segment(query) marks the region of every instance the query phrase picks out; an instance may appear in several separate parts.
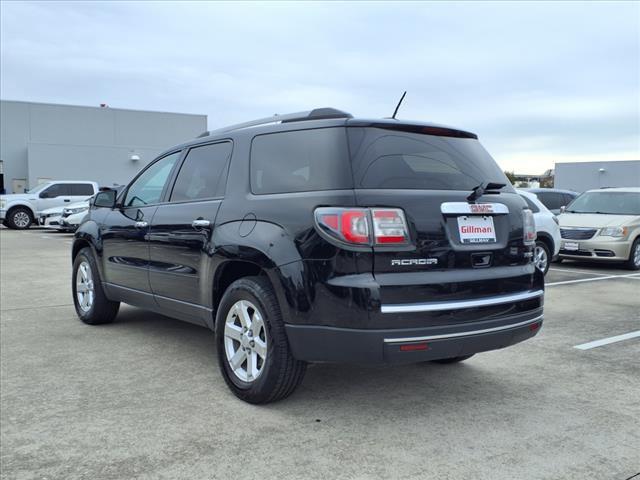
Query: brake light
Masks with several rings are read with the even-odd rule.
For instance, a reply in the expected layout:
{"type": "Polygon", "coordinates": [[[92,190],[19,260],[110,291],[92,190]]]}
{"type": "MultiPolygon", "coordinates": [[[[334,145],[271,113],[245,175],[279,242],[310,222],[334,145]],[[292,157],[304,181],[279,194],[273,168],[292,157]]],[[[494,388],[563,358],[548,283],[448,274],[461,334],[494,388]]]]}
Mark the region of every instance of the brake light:
{"type": "Polygon", "coordinates": [[[361,244],[369,244],[369,231],[367,213],[365,210],[347,210],[342,213],[342,219],[340,232],[345,240],[350,243],[361,244]]]}
{"type": "Polygon", "coordinates": [[[528,209],[523,209],[523,239],[525,245],[534,245],[537,237],[534,217],[532,211],[528,209]]]}
{"type": "Polygon", "coordinates": [[[322,207],[315,210],[316,223],[320,231],[332,237],[345,243],[357,245],[379,245],[384,246],[403,245],[409,243],[409,235],[404,213],[401,209],[389,208],[356,208],[322,207]]]}

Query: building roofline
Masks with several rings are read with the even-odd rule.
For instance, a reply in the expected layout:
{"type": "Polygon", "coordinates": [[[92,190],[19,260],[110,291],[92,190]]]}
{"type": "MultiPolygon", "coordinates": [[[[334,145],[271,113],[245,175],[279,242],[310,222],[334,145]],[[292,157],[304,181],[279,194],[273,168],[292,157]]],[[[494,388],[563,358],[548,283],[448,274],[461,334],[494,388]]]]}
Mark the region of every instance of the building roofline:
{"type": "Polygon", "coordinates": [[[207,118],[207,114],[200,114],[176,112],[165,111],[147,110],[127,108],[109,107],[104,107],[88,105],[81,105],[57,103],[20,100],[4,99],[0,98],[0,102],[9,102],[26,104],[39,105],[54,106],[63,107],[84,108],[102,110],[127,111],[130,112],[153,113],[165,114],[194,116],[207,118]]]}
{"type": "Polygon", "coordinates": [[[640,162],[640,159],[611,159],[607,160],[603,160],[585,161],[580,161],[572,162],[574,161],[555,162],[555,165],[579,164],[593,164],[602,163],[635,162],[640,162]]]}

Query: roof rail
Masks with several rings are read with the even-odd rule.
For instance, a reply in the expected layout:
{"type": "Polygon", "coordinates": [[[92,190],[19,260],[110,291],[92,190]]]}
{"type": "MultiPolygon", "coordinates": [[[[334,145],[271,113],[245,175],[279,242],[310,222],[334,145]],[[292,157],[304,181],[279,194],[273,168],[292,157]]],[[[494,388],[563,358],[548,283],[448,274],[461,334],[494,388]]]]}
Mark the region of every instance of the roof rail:
{"type": "Polygon", "coordinates": [[[352,115],[346,112],[332,108],[316,108],[315,110],[279,115],[277,114],[273,116],[242,123],[202,133],[197,138],[208,136],[214,134],[225,133],[242,129],[261,125],[265,125],[273,123],[288,123],[301,121],[314,120],[337,118],[353,118],[352,115]]]}

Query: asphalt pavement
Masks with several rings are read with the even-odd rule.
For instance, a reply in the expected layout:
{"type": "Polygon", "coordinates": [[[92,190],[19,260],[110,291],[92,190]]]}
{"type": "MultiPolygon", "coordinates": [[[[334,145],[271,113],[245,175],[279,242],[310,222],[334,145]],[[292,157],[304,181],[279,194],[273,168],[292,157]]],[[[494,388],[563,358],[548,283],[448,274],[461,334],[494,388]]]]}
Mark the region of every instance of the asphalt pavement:
{"type": "Polygon", "coordinates": [[[609,265],[603,266],[569,262],[553,264],[547,278],[545,323],[539,336],[512,348],[481,354],[459,365],[425,364],[376,368],[336,365],[311,365],[302,386],[288,400],[265,406],[252,406],[237,400],[228,390],[218,371],[211,331],[131,307],[123,307],[115,323],[97,327],[83,325],[75,315],[70,292],[70,235],[35,229],[21,232],[0,228],[0,476],[4,479],[357,479],[609,479],[624,480],[640,472],[640,338],[632,335],[640,330],[640,274],[609,265]],[[614,337],[600,346],[591,343],[614,337]]]}

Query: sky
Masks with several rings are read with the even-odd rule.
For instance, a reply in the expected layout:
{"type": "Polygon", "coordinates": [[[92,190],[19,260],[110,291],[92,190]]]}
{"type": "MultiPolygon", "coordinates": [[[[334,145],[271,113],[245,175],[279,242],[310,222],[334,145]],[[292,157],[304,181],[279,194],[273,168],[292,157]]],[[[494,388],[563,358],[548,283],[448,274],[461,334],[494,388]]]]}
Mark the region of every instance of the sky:
{"type": "Polygon", "coordinates": [[[537,175],[561,161],[640,159],[640,2],[311,2],[95,2],[1,2],[0,7],[0,95],[1,99],[84,105],[107,103],[111,107],[207,114],[210,129],[266,116],[328,106],[345,110],[357,117],[374,118],[390,117],[403,90],[408,92],[397,118],[442,123],[475,132],[503,169],[537,175]]]}

